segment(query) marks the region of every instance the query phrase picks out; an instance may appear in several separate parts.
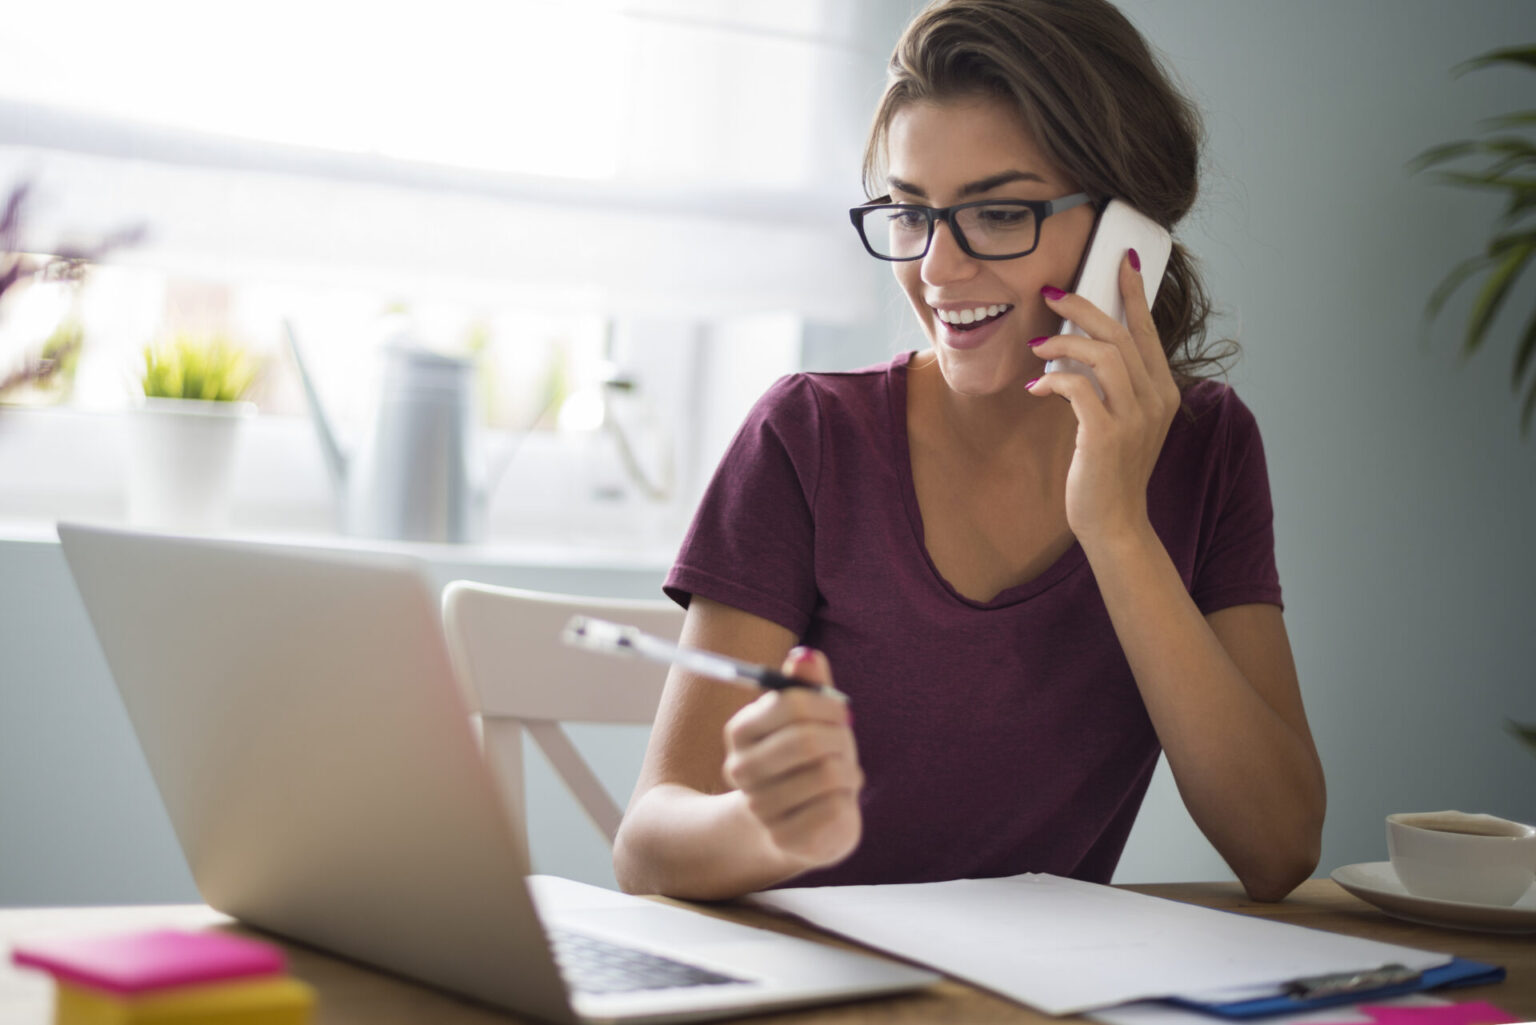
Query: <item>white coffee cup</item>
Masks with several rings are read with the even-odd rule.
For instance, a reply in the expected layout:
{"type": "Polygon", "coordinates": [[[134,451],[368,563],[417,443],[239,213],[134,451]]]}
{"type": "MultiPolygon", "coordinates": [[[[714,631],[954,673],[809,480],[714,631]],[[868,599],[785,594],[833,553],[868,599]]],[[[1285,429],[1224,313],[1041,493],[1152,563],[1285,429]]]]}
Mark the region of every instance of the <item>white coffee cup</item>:
{"type": "Polygon", "coordinates": [[[1484,814],[1445,811],[1395,814],[1386,817],[1389,860],[1405,888],[1416,896],[1469,903],[1506,906],[1516,903],[1536,879],[1536,827],[1484,814]]]}

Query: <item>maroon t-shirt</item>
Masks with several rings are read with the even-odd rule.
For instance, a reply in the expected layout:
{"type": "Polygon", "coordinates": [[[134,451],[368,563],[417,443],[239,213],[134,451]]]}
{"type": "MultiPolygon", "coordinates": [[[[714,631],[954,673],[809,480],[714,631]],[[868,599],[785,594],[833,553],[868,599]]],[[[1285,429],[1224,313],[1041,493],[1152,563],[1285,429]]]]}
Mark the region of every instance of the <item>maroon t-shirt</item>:
{"type": "MultiPolygon", "coordinates": [[[[792,885],[916,882],[1044,872],[1109,883],[1158,758],[1158,742],[1081,546],[1075,545],[1038,577],[981,603],[961,596],[938,574],[925,549],[906,434],[908,353],[885,365],[844,373],[801,373],[781,379],[758,401],[735,436],[701,502],[664,590],[684,606],[695,593],[776,622],[829,656],[838,687],[849,695],[866,786],[862,794],[863,840],[841,864],[797,877],[792,885]]],[[[1148,486],[1149,517],[1199,608],[1206,613],[1243,603],[1280,603],[1265,459],[1254,418],[1231,389],[1215,381],[1188,389],[1148,486]]]]}

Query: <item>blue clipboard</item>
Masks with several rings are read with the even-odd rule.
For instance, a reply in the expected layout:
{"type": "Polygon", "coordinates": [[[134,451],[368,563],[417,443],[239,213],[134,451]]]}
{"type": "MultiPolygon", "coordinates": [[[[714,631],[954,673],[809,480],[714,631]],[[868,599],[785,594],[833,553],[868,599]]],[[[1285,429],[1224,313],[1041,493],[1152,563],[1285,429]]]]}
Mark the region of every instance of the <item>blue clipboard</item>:
{"type": "Polygon", "coordinates": [[[1434,989],[1495,983],[1504,980],[1505,968],[1455,957],[1449,964],[1426,970],[1410,979],[1367,988],[1348,988],[1317,996],[1287,993],[1227,1003],[1202,1002],[1178,997],[1168,998],[1163,1002],[1223,1018],[1241,1020],[1286,1013],[1297,1013],[1339,1005],[1365,1003],[1434,989]]]}

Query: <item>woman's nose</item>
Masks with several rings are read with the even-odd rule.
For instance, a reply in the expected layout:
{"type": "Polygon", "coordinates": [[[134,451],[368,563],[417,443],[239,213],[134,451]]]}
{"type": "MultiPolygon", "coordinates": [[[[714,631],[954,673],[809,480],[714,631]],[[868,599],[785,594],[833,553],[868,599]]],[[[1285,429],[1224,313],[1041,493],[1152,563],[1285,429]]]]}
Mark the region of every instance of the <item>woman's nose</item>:
{"type": "Polygon", "coordinates": [[[952,226],[946,222],[940,222],[935,224],[928,251],[921,261],[922,278],[926,284],[937,285],[963,279],[975,273],[976,261],[962,250],[955,237],[952,226]]]}

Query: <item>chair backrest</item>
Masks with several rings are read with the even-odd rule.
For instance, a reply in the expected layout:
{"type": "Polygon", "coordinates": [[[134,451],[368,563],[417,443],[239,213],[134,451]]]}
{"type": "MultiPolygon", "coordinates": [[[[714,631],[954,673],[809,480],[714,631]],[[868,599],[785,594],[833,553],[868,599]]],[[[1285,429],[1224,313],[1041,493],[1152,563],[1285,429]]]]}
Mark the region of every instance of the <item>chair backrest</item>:
{"type": "Polygon", "coordinates": [[[566,645],[560,635],[572,615],[584,615],[625,623],[669,640],[677,640],[685,614],[672,602],[578,597],[454,580],[443,592],[443,613],[446,636],[456,669],[480,718],[486,759],[501,782],[508,813],[526,842],[527,812],[521,734],[529,733],[594,824],[611,844],[623,814],[559,724],[563,722],[651,724],[666,676],[666,667],[637,659],[606,657],[566,645]]]}

